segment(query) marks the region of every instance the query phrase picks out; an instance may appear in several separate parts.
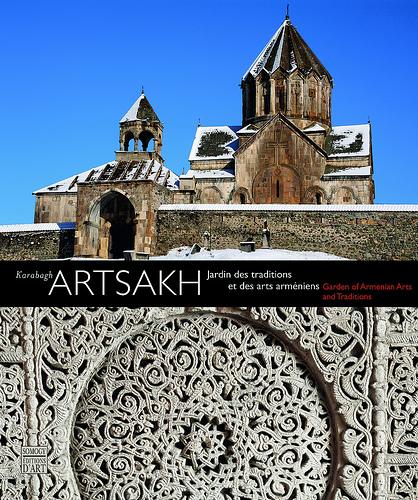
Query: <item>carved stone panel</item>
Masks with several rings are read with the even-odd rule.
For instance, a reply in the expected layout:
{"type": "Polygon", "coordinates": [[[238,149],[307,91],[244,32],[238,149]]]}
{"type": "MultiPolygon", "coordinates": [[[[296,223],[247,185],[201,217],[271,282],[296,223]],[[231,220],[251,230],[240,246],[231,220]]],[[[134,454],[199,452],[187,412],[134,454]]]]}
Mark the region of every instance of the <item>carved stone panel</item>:
{"type": "Polygon", "coordinates": [[[413,500],[418,499],[418,310],[414,308],[387,308],[379,312],[381,328],[378,332],[380,341],[378,345],[380,349],[376,360],[377,372],[381,371],[384,375],[380,393],[376,391],[382,410],[379,422],[386,432],[381,434],[378,446],[382,462],[380,487],[381,497],[396,500],[404,499],[413,500]],[[385,491],[386,497],[382,495],[385,491]]]}
{"type": "Polygon", "coordinates": [[[55,500],[201,499],[394,500],[418,498],[418,317],[417,308],[238,308],[234,309],[172,308],[0,308],[0,499],[55,500]],[[21,473],[22,446],[47,448],[48,461],[46,473],[21,473]]]}
{"type": "Polygon", "coordinates": [[[71,453],[82,499],[109,498],[232,499],[322,499],[327,489],[331,465],[331,426],[327,408],[320,391],[304,363],[275,336],[228,318],[205,316],[189,319],[184,318],[147,329],[123,342],[106,360],[90,382],[77,406],[71,453]]]}

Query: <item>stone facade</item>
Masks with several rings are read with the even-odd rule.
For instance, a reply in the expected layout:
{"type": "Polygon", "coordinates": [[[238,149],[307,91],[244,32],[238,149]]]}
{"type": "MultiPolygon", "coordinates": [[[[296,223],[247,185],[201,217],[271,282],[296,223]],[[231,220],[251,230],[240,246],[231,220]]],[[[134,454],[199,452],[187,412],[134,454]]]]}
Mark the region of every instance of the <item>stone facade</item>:
{"type": "Polygon", "coordinates": [[[51,500],[57,498],[88,500],[92,498],[252,498],[295,498],[302,494],[311,500],[374,500],[395,499],[415,500],[417,495],[417,425],[415,397],[418,390],[416,371],[418,363],[418,310],[414,308],[215,308],[211,310],[176,308],[13,308],[0,308],[0,389],[2,405],[0,491],[3,499],[51,500]],[[22,474],[22,447],[47,454],[41,470],[34,467],[22,474]]]}
{"type": "Polygon", "coordinates": [[[418,260],[418,211],[380,211],[376,205],[376,211],[356,211],[355,206],[343,211],[334,206],[332,210],[322,210],[318,207],[303,211],[281,210],[280,207],[266,210],[253,205],[246,210],[232,209],[207,209],[202,205],[187,209],[172,209],[175,207],[163,207],[158,211],[157,226],[157,253],[164,254],[171,249],[196,243],[204,246],[204,233],[210,230],[213,249],[237,248],[240,242],[253,238],[257,245],[261,247],[264,221],[267,220],[271,235],[271,244],[273,248],[282,248],[298,251],[314,251],[327,252],[351,259],[362,260],[418,260]]]}
{"type": "Polygon", "coordinates": [[[76,219],[77,195],[76,193],[55,194],[53,193],[36,194],[35,214],[34,219],[35,223],[66,222],[74,222],[76,219]]]}
{"type": "Polygon", "coordinates": [[[164,165],[164,161],[161,155],[162,146],[163,126],[143,92],[138,99],[120,121],[120,151],[116,151],[116,160],[112,161],[36,191],[35,223],[72,221],[76,223],[74,255],[86,257],[113,258],[122,258],[125,250],[150,254],[155,253],[155,212],[161,204],[174,202],[173,191],[177,191],[178,177],[164,165]]]}
{"type": "Polygon", "coordinates": [[[318,145],[297,130],[290,121],[284,119],[278,114],[274,119],[256,135],[251,138],[241,146],[235,154],[236,170],[236,187],[248,193],[248,203],[263,204],[269,203],[284,204],[299,204],[304,199],[306,191],[312,187],[312,178],[320,178],[325,169],[326,156],[318,145]]]}

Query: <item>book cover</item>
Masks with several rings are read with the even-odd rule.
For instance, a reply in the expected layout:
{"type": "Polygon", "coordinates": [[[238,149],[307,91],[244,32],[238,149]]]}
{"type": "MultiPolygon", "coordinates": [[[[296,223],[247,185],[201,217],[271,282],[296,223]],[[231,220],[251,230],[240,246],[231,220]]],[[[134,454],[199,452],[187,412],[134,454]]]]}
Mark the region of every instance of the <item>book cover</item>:
{"type": "Polygon", "coordinates": [[[8,500],[259,500],[415,500],[418,496],[418,408],[417,177],[413,147],[415,101],[409,96],[418,79],[408,49],[416,46],[414,2],[327,2],[319,4],[232,1],[204,3],[161,1],[158,7],[130,0],[123,5],[112,2],[7,6],[3,34],[3,137],[7,139],[1,188],[0,265],[0,499],[8,500]]]}

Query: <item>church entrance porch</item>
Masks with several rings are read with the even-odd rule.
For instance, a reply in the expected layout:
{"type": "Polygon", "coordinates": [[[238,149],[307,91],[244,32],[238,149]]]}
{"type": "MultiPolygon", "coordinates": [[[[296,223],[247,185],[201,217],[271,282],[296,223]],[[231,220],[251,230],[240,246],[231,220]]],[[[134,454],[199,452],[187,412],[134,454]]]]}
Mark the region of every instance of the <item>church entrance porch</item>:
{"type": "Polygon", "coordinates": [[[112,191],[102,196],[99,201],[95,203],[90,213],[89,222],[89,239],[94,255],[102,258],[121,259],[125,250],[134,250],[135,246],[135,232],[136,228],[134,207],[127,197],[118,192],[112,191]]]}

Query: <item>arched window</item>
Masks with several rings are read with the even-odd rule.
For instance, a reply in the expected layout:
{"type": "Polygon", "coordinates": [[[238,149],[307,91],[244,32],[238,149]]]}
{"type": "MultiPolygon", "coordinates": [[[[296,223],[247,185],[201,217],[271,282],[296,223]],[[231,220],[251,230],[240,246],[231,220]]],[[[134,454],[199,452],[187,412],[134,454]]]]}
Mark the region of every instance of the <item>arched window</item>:
{"type": "Polygon", "coordinates": [[[270,80],[268,74],[263,77],[262,85],[263,99],[263,104],[264,114],[266,115],[270,114],[271,106],[270,102],[271,98],[271,85],[270,80]]]}
{"type": "Polygon", "coordinates": [[[139,135],[139,141],[141,142],[142,146],[142,151],[146,152],[147,151],[154,151],[155,144],[154,143],[154,137],[152,133],[146,130],[139,135]]]}
{"type": "Polygon", "coordinates": [[[240,200],[241,205],[242,204],[246,204],[246,198],[244,194],[242,193],[241,192],[239,196],[240,200]]]}
{"type": "Polygon", "coordinates": [[[124,151],[134,151],[134,142],[135,144],[133,133],[131,132],[127,132],[124,137],[124,151]]]}
{"type": "Polygon", "coordinates": [[[279,86],[276,88],[278,102],[277,102],[279,110],[282,112],[286,112],[286,93],[285,95],[286,90],[283,84],[279,86]]]}
{"type": "Polygon", "coordinates": [[[280,198],[280,181],[278,180],[276,180],[276,198],[280,198]]]}
{"type": "Polygon", "coordinates": [[[254,117],[256,113],[256,85],[253,77],[250,74],[247,81],[244,85],[245,85],[246,99],[246,119],[248,120],[254,117]]]}
{"type": "Polygon", "coordinates": [[[316,204],[319,205],[323,204],[322,203],[322,194],[319,192],[317,192],[315,196],[316,200],[316,204]]]}

